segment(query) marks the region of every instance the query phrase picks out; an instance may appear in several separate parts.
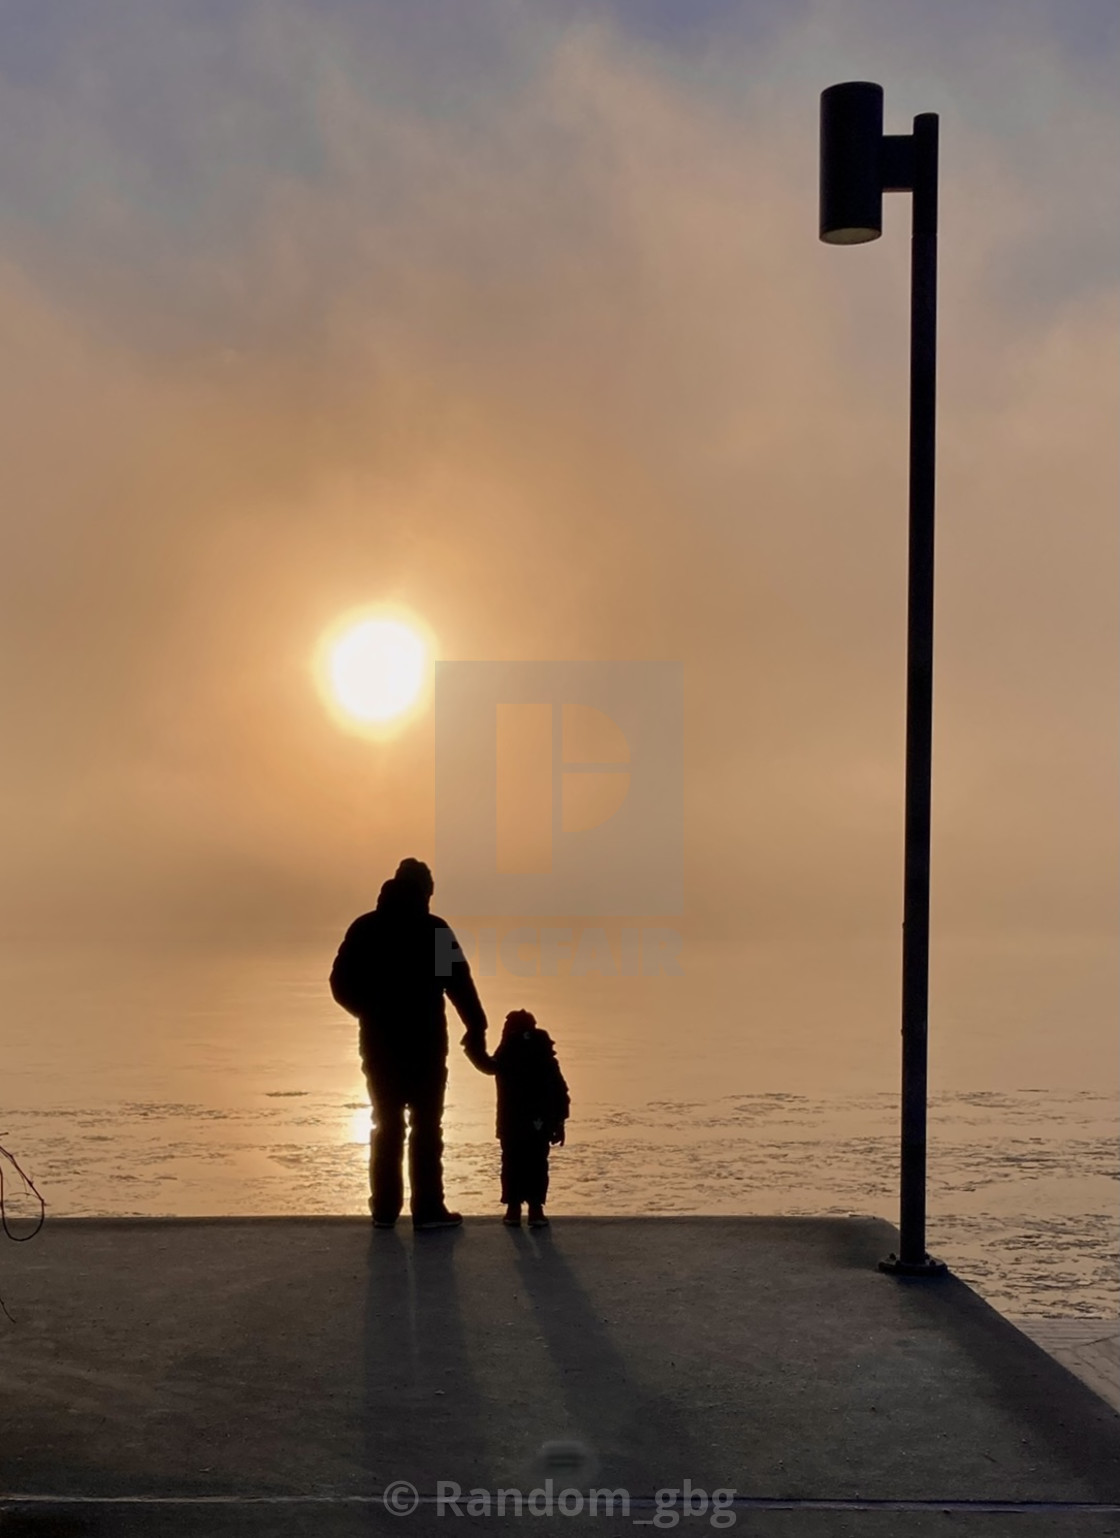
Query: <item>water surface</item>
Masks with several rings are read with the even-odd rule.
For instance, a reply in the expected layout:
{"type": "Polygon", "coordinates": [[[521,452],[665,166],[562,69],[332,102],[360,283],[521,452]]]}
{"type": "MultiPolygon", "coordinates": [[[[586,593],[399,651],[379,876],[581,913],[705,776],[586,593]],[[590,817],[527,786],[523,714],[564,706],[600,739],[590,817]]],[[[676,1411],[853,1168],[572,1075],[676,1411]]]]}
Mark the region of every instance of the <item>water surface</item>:
{"type": "MultiPolygon", "coordinates": [[[[116,954],[104,948],[23,947],[6,955],[1,974],[7,1026],[0,1137],[35,1178],[53,1213],[157,1216],[365,1212],[367,1114],[353,1022],[332,1003],[324,983],[334,946],[323,942],[281,952],[116,954]]],[[[480,985],[493,1021],[514,1005],[529,1004],[555,1036],[574,1100],[568,1142],[553,1158],[553,1213],[897,1214],[897,1027],[888,997],[891,963],[879,950],[845,958],[848,1007],[837,997],[835,952],[693,947],[682,978],[483,978],[480,985]]],[[[999,1307],[1011,1313],[1113,1315],[1120,1311],[1116,1059],[1099,1032],[1040,1029],[1004,990],[990,1005],[1003,1029],[985,1034],[947,1019],[931,1053],[930,1246],[999,1307]]],[[[449,1198],[467,1214],[498,1211],[497,1146],[493,1138],[493,1086],[453,1048],[446,1129],[449,1198]]],[[[976,953],[954,959],[966,982],[976,953]]]]}

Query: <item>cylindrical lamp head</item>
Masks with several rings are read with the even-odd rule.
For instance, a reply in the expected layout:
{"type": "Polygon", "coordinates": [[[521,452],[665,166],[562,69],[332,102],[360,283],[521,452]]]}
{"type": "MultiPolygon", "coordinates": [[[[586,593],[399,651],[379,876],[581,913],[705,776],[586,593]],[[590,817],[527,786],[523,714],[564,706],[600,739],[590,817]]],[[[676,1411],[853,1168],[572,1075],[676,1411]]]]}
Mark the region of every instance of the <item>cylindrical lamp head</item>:
{"type": "Polygon", "coordinates": [[[836,244],[860,244],[880,236],[882,229],[882,191],[883,87],[870,82],[847,82],[828,87],[821,95],[820,204],[820,240],[836,244]]]}

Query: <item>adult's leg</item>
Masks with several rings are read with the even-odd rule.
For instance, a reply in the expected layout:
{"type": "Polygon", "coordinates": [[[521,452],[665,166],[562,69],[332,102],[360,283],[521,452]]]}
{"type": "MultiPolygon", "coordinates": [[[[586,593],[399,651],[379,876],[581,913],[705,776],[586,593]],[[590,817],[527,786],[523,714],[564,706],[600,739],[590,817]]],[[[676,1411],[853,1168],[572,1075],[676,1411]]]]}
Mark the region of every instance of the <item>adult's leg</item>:
{"type": "Polygon", "coordinates": [[[366,1065],[366,1077],[373,1113],[369,1172],[371,1213],[376,1221],[394,1221],[399,1216],[403,1201],[403,1156],[405,1129],[405,1102],[397,1076],[387,1065],[366,1065]]]}
{"type": "Polygon", "coordinates": [[[446,1060],[441,1060],[414,1074],[409,1097],[410,1116],[409,1161],[411,1192],[411,1210],[414,1218],[436,1215],[444,1211],[442,1118],[447,1077],[446,1060]]]}

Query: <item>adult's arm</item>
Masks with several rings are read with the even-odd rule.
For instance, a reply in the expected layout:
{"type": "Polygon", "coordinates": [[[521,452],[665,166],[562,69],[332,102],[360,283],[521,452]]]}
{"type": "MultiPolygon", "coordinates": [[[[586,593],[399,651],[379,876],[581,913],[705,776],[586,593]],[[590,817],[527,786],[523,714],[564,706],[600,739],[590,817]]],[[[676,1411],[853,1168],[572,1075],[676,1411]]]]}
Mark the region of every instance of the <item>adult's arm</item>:
{"type": "Polygon", "coordinates": [[[444,925],[448,932],[451,961],[445,989],[465,1028],[462,1044],[469,1060],[482,1071],[492,1071],[492,1064],[486,1046],[487,1019],[467,960],[449,926],[444,925]]]}
{"type": "Polygon", "coordinates": [[[361,917],[352,924],[346,933],[336,956],[329,979],[330,990],[335,1001],[351,1015],[360,1016],[364,1004],[366,977],[366,960],[363,940],[365,925],[361,917]]]}

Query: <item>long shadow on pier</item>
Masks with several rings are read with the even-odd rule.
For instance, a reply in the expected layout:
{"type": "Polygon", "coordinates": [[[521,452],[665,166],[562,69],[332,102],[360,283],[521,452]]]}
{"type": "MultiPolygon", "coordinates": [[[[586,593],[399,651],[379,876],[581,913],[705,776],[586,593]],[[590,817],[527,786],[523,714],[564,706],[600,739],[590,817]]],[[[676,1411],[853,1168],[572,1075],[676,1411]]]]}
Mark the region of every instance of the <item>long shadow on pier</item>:
{"type": "MultiPolygon", "coordinates": [[[[1041,1538],[1120,1533],[1120,1416],[957,1281],[915,1285],[877,1274],[874,1261],[896,1241],[890,1226],[868,1219],[573,1219],[536,1234],[479,1219],[459,1233],[373,1233],[361,1219],[130,1220],[53,1220],[37,1243],[8,1252],[4,1294],[19,1322],[0,1339],[0,1538],[224,1538],[509,1532],[507,1520],[438,1518],[430,1502],[408,1517],[384,1510],[382,1495],[398,1479],[431,1497],[442,1480],[468,1488],[620,1486],[647,1500],[665,1486],[733,1487],[741,1500],[737,1529],[777,1538],[925,1538],[960,1528],[979,1538],[1041,1538]]],[[[521,1521],[538,1538],[628,1533],[633,1522],[554,1517],[521,1521]]]]}
{"type": "Polygon", "coordinates": [[[369,1488],[383,1488],[398,1478],[420,1485],[425,1479],[416,1459],[420,1448],[427,1463],[444,1461],[438,1476],[468,1484],[485,1477],[487,1420],[465,1340],[456,1258],[466,1236],[460,1231],[434,1234],[407,1245],[395,1231],[372,1233],[368,1251],[364,1360],[364,1415],[366,1470],[369,1488]]]}
{"type": "Polygon", "coordinates": [[[542,1474],[554,1473],[559,1483],[595,1483],[640,1492],[652,1469],[671,1452],[665,1483],[672,1483],[670,1475],[688,1473],[698,1482],[705,1462],[678,1407],[665,1395],[651,1392],[634,1376],[633,1367],[618,1348],[609,1322],[598,1312],[563,1254],[563,1239],[550,1230],[529,1233],[514,1229],[510,1235],[521,1280],[532,1308],[565,1403],[572,1441],[569,1468],[565,1469],[563,1446],[538,1461],[542,1474]]]}

